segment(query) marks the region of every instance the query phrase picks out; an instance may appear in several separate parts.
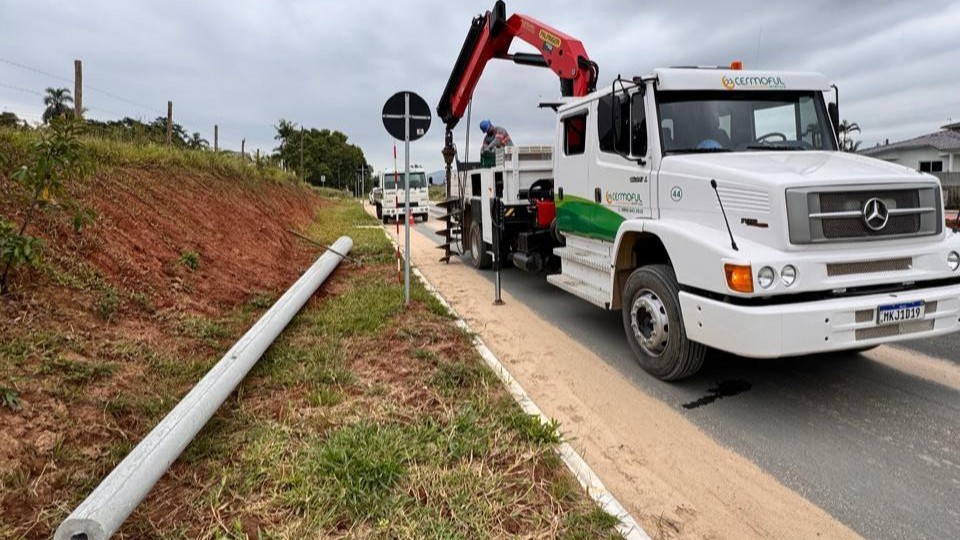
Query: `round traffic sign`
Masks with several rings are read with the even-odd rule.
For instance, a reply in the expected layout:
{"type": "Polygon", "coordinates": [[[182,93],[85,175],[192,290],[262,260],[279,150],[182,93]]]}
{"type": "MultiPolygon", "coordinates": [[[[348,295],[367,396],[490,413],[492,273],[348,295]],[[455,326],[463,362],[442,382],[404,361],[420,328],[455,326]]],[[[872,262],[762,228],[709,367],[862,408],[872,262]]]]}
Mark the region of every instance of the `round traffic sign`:
{"type": "Polygon", "coordinates": [[[399,140],[405,140],[405,120],[409,115],[409,140],[414,141],[426,134],[430,126],[431,120],[430,109],[425,100],[416,93],[407,91],[402,91],[396,93],[387,100],[383,108],[382,117],[384,126],[390,135],[399,140]]]}

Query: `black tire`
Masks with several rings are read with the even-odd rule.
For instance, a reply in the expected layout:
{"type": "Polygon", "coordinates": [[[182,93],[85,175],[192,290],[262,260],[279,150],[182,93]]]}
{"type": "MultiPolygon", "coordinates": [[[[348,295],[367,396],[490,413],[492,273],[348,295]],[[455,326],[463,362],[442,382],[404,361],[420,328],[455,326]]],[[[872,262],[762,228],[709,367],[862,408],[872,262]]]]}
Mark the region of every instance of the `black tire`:
{"type": "Polygon", "coordinates": [[[492,261],[491,255],[488,250],[488,245],[482,239],[482,230],[479,222],[473,221],[470,228],[469,243],[469,248],[470,258],[473,266],[478,269],[487,269],[491,267],[492,261]]]}
{"type": "Polygon", "coordinates": [[[422,220],[423,222],[427,222],[429,218],[429,209],[428,212],[424,213],[422,216],[422,220]]]}
{"type": "Polygon", "coordinates": [[[707,349],[704,345],[689,340],[686,334],[679,303],[679,288],[673,269],[666,265],[649,265],[636,270],[630,276],[625,285],[622,298],[622,319],[627,339],[637,361],[644,370],[661,380],[670,381],[678,380],[692,376],[702,367],[707,349]],[[635,319],[638,325],[635,331],[634,324],[635,319]]]}
{"type": "Polygon", "coordinates": [[[383,219],[383,212],[382,205],[378,204],[376,206],[376,215],[378,219],[383,219]]]}

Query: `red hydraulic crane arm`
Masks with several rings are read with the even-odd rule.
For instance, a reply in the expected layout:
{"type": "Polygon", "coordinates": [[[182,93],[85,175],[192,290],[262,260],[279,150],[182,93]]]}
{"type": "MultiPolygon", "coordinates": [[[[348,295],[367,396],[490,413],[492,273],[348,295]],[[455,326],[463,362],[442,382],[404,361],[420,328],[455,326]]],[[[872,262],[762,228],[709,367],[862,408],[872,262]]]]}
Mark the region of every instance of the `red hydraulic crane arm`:
{"type": "Polygon", "coordinates": [[[583,96],[595,90],[598,68],[589,58],[581,41],[525,15],[515,14],[506,19],[504,1],[498,0],[493,10],[474,18],[454,68],[436,111],[450,132],[463,115],[488,61],[495,58],[514,60],[517,64],[547,67],[557,74],[561,82],[561,95],[566,96],[583,96]],[[509,48],[515,37],[537,48],[539,54],[527,53],[509,54],[509,48]]]}

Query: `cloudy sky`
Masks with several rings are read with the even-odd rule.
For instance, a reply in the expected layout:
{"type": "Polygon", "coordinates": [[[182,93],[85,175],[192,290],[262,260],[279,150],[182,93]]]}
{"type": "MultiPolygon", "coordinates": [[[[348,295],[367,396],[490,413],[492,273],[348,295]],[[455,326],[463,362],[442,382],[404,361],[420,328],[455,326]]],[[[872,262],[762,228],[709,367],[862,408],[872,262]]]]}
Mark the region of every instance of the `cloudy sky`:
{"type": "MultiPolygon", "coordinates": [[[[418,92],[435,108],[473,16],[492,7],[492,0],[450,2],[418,0],[391,2],[364,0],[263,1],[253,0],[84,1],[0,0],[0,107],[37,121],[42,113],[41,94],[47,86],[72,86],[73,59],[84,60],[84,103],[92,117],[106,119],[128,116],[150,119],[165,114],[166,100],[173,100],[176,121],[212,140],[213,124],[220,124],[221,146],[238,150],[243,137],[249,148],[273,149],[273,125],[282,117],[306,126],[340,129],[364,150],[377,168],[392,164],[392,141],[381,126],[380,113],[384,100],[400,88],[418,92]]],[[[740,58],[747,68],[820,71],[840,86],[842,117],[860,123],[865,147],[888,138],[896,140],[931,132],[950,119],[960,119],[960,2],[813,0],[805,2],[734,1],[634,2],[626,0],[572,1],[513,1],[507,4],[508,13],[523,12],[582,40],[601,70],[600,84],[608,84],[615,75],[634,76],[659,66],[726,64],[740,58]]],[[[475,92],[471,139],[475,158],[480,131],[475,125],[483,116],[507,127],[518,144],[547,143],[553,126],[552,112],[536,109],[538,99],[558,96],[560,87],[550,71],[492,62],[475,92]]],[[[412,146],[413,160],[431,169],[441,168],[442,127],[435,122],[427,136],[412,146]]],[[[462,149],[466,122],[461,122],[456,135],[462,149]]]]}

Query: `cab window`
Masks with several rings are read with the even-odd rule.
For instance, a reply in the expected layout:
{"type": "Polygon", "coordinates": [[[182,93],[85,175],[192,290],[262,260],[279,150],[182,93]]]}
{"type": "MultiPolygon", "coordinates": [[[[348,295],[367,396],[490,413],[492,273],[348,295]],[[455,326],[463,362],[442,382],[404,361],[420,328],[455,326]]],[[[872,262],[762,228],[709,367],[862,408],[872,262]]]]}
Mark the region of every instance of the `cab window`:
{"type": "Polygon", "coordinates": [[[587,115],[583,113],[563,119],[564,145],[564,155],[579,155],[585,153],[585,142],[587,115]]]}

